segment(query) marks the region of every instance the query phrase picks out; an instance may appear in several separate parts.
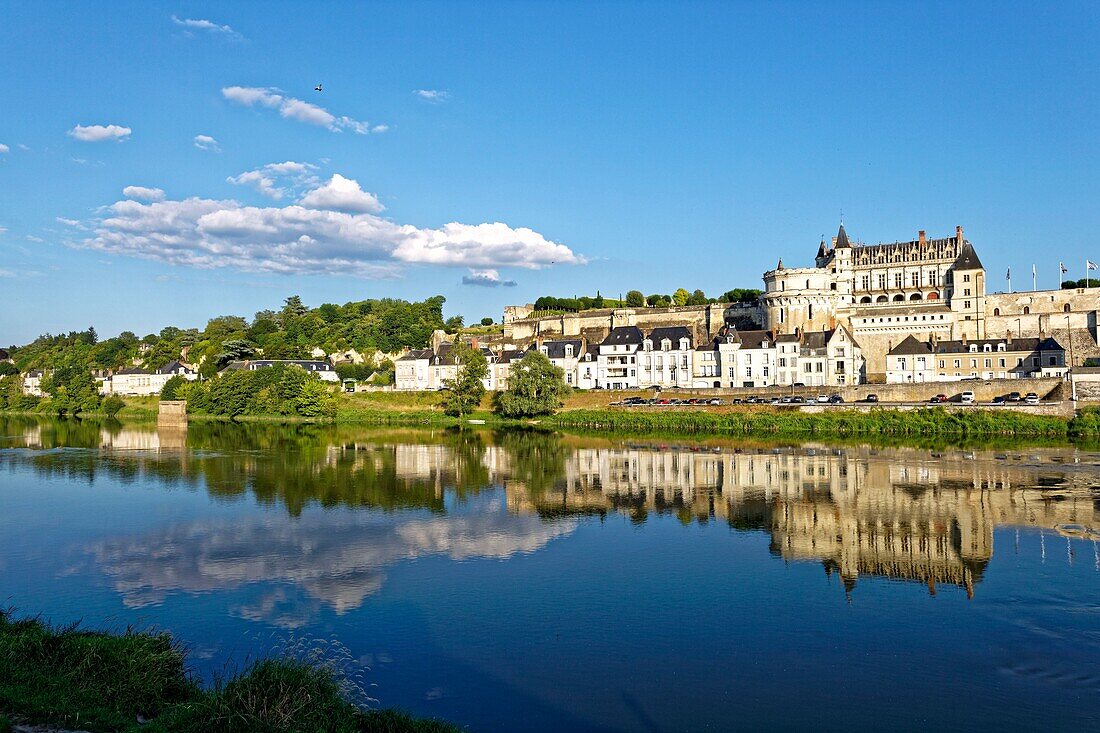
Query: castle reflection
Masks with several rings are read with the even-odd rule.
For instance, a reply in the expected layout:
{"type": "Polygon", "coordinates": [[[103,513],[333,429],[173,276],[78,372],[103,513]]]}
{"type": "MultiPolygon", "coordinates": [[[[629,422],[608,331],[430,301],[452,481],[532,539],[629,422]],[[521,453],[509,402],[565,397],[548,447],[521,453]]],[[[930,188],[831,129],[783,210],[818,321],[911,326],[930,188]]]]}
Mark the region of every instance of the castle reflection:
{"type": "MultiPolygon", "coordinates": [[[[828,446],[667,445],[578,439],[538,432],[372,431],[314,427],[193,425],[188,432],[27,422],[15,444],[33,448],[76,446],[99,449],[81,454],[32,452],[22,456],[40,471],[94,474],[102,470],[134,480],[147,475],[203,488],[216,498],[253,494],[261,502],[281,503],[294,518],[309,504],[388,510],[421,509],[446,516],[450,501],[460,502],[484,491],[502,492],[506,513],[550,523],[618,512],[639,523],[654,515],[673,515],[685,523],[724,522],[734,530],[768,532],[771,552],[786,561],[820,561],[826,573],[839,575],[848,592],[865,576],[920,582],[934,592],[938,585],[956,585],[972,595],[994,553],[994,528],[1003,525],[1029,527],[1095,542],[1100,538],[1100,455],[1068,447],[980,451],[828,446]]],[[[547,538],[526,525],[521,534],[537,534],[539,547],[547,538]]],[[[7,423],[8,445],[13,444],[13,424],[7,423]]],[[[487,542],[496,537],[495,531],[481,533],[487,542]]],[[[485,556],[508,553],[486,548],[485,556]]]]}

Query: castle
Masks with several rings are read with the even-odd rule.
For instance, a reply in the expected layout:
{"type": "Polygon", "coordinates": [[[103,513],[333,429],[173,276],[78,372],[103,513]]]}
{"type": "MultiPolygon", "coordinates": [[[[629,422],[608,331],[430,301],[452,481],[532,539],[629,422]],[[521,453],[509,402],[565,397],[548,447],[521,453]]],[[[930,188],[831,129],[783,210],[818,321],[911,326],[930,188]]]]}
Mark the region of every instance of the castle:
{"type": "Polygon", "coordinates": [[[952,237],[928,238],[923,230],[911,241],[867,245],[851,242],[842,223],[829,244],[821,240],[812,267],[785,267],[781,258],[775,268],[763,274],[765,289],[756,303],[633,309],[607,309],[534,318],[529,307],[511,306],[505,310],[504,340],[519,344],[556,338],[581,337],[597,344],[611,329],[623,326],[657,327],[684,326],[693,331],[697,342],[718,336],[724,328],[768,330],[775,334],[799,334],[845,328],[863,350],[868,381],[885,381],[888,352],[909,336],[927,342],[1013,337],[1054,338],[1066,348],[1068,365],[1081,365],[1086,358],[1100,356],[1097,338],[1097,313],[1100,308],[1100,289],[1083,289],[988,293],[986,269],[960,225],[952,237]]]}

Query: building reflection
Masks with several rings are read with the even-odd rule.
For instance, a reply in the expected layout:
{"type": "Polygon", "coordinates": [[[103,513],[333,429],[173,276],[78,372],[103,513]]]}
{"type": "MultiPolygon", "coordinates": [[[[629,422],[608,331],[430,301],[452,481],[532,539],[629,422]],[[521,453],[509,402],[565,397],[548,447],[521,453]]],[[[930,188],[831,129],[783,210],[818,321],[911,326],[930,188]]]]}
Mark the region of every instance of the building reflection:
{"type": "MultiPolygon", "coordinates": [[[[551,538],[572,532],[579,517],[620,513],[641,524],[652,516],[671,515],[686,523],[723,522],[734,530],[768,533],[771,553],[784,560],[817,562],[849,591],[865,576],[925,584],[932,593],[941,585],[957,586],[972,595],[994,553],[994,529],[999,526],[1032,527],[1073,538],[1100,539],[1100,456],[1068,447],[978,451],[826,446],[669,445],[574,439],[541,432],[409,431],[378,432],[329,427],[193,425],[186,431],[32,421],[4,431],[30,449],[76,446],[101,449],[81,452],[29,451],[23,458],[38,471],[93,478],[102,472],[124,481],[148,479],[204,490],[217,501],[251,496],[260,503],[283,506],[291,519],[300,518],[309,505],[395,512],[418,509],[443,518],[438,524],[414,524],[402,517],[403,531],[390,526],[373,540],[393,552],[359,552],[353,571],[344,558],[361,526],[350,530],[343,551],[337,546],[306,585],[297,566],[283,573],[339,609],[356,605],[374,588],[382,567],[397,560],[460,545],[469,556],[500,557],[541,547],[551,538]],[[324,590],[327,577],[349,577],[359,578],[341,602],[324,590]],[[475,511],[499,513],[500,524],[471,523],[469,503],[484,494],[475,511]],[[454,517],[456,536],[446,535],[447,522],[454,517]]],[[[294,555],[295,542],[314,543],[306,534],[325,535],[325,522],[288,524],[282,547],[259,543],[257,553],[236,545],[232,554],[241,557],[294,555]]],[[[99,547],[127,584],[144,588],[136,559],[167,538],[145,538],[136,554],[99,547]]],[[[195,540],[232,535],[225,527],[214,533],[192,528],[195,540]]],[[[192,588],[216,581],[193,570],[192,588]]],[[[165,567],[152,574],[181,576],[180,567],[165,567]]],[[[174,537],[171,546],[187,544],[174,537]]]]}
{"type": "Polygon", "coordinates": [[[849,591],[862,575],[925,583],[933,593],[938,583],[960,586],[971,596],[993,554],[993,529],[999,525],[1033,526],[1077,537],[1100,538],[1100,495],[1096,467],[1066,467],[1064,450],[1043,451],[1029,455],[857,448],[833,449],[823,446],[757,450],[637,447],[578,449],[570,456],[563,478],[551,491],[531,492],[520,481],[507,484],[509,509],[557,516],[619,510],[642,522],[649,512],[674,513],[684,521],[725,521],[734,529],[767,531],[771,535],[770,551],[786,560],[820,560],[828,574],[837,573],[849,591]]]}

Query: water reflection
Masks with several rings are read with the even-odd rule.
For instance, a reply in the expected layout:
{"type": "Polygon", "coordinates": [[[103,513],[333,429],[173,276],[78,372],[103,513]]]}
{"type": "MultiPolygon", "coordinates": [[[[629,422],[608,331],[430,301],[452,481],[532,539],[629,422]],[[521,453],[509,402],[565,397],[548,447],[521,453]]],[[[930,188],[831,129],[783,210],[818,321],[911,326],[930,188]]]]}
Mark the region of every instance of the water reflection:
{"type": "Polygon", "coordinates": [[[734,530],[768,533],[771,552],[786,561],[817,561],[850,592],[864,576],[924,583],[931,593],[946,583],[973,596],[994,553],[994,528],[1000,525],[1026,526],[1094,542],[1100,537],[1099,455],[1061,447],[1015,451],[937,451],[903,448],[750,445],[725,443],[683,446],[571,438],[541,432],[369,431],[335,427],[199,424],[184,431],[56,421],[0,420],[0,465],[27,466],[43,477],[63,476],[93,482],[102,474],[124,483],[150,482],[202,491],[222,502],[248,498],[285,511],[228,518],[172,522],[144,535],[104,537],[86,550],[131,608],[161,603],[169,593],[206,593],[264,581],[271,586],[262,597],[237,609],[237,614],[290,626],[303,624],[320,604],[341,613],[358,607],[385,582],[387,568],[406,560],[435,554],[453,559],[498,558],[533,552],[574,531],[583,518],[620,513],[641,524],[651,516],[673,515],[685,524],[723,522],[734,530]],[[335,507],[381,511],[331,513],[335,507]]]}

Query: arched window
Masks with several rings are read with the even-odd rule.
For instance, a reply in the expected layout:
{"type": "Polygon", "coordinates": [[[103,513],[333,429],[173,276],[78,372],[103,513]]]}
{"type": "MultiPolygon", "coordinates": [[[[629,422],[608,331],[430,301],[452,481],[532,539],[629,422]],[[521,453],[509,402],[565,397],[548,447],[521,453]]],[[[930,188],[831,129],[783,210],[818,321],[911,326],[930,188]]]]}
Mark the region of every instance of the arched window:
{"type": "Polygon", "coordinates": [[[1023,309],[1023,314],[1028,315],[1026,314],[1030,314],[1030,308],[1027,306],[1026,305],[1023,309]]]}
{"type": "Polygon", "coordinates": [[[914,301],[918,301],[922,299],[922,297],[920,293],[914,293],[910,296],[909,300],[914,301]]]}
{"type": "Polygon", "coordinates": [[[868,304],[872,303],[872,300],[870,296],[865,296],[860,299],[860,304],[868,304]]]}
{"type": "Polygon", "coordinates": [[[887,296],[883,295],[879,295],[876,299],[876,303],[881,303],[888,302],[888,300],[887,296]]]}
{"type": "Polygon", "coordinates": [[[935,291],[933,291],[928,294],[926,298],[928,300],[938,300],[940,297],[939,293],[935,291]]]}
{"type": "Polygon", "coordinates": [[[1068,303],[1063,305],[1063,312],[1066,313],[1070,313],[1070,306],[1068,303]]]}
{"type": "Polygon", "coordinates": [[[904,301],[906,297],[902,294],[898,294],[894,296],[893,300],[896,301],[904,301]]]}
{"type": "Polygon", "coordinates": [[[994,308],[993,315],[996,316],[1000,316],[1000,309],[998,308],[994,308]]]}

